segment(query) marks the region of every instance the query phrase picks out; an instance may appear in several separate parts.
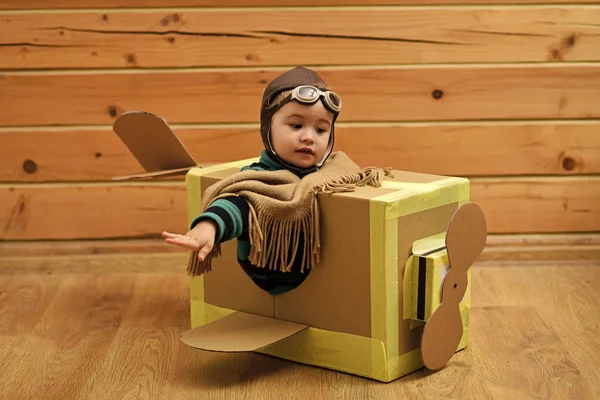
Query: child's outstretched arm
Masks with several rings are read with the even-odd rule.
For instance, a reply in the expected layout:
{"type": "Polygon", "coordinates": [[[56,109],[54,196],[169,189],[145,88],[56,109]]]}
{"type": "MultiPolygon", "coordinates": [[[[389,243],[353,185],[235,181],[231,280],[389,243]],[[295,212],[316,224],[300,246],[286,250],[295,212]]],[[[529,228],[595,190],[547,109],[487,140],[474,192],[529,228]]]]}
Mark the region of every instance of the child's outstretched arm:
{"type": "Polygon", "coordinates": [[[247,201],[242,197],[232,196],[228,196],[215,201],[201,214],[192,222],[190,231],[184,235],[175,234],[167,232],[163,232],[163,236],[167,243],[181,246],[192,251],[199,251],[198,256],[199,260],[203,261],[213,248],[215,244],[224,242],[240,236],[242,233],[247,232],[248,218],[249,209],[247,201]]]}

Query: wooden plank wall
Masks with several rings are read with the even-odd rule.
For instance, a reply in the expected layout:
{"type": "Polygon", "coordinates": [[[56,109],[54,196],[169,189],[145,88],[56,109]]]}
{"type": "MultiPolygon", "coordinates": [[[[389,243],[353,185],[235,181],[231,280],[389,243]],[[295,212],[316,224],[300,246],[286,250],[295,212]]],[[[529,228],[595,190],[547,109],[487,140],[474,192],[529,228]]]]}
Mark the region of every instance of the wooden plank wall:
{"type": "Polygon", "coordinates": [[[362,165],[388,165],[400,169],[472,178],[472,199],[485,209],[491,234],[522,235],[577,234],[579,240],[600,230],[600,1],[579,0],[575,6],[559,0],[170,0],[73,0],[33,1],[0,0],[0,237],[3,242],[157,238],[162,230],[185,231],[185,189],[182,178],[148,182],[111,182],[111,176],[136,172],[142,169],[110,128],[116,116],[125,111],[139,109],[163,115],[200,163],[221,162],[256,156],[261,149],[258,131],[259,104],[265,84],[280,72],[300,63],[316,69],[344,99],[344,109],[337,125],[337,146],[362,165]]]}

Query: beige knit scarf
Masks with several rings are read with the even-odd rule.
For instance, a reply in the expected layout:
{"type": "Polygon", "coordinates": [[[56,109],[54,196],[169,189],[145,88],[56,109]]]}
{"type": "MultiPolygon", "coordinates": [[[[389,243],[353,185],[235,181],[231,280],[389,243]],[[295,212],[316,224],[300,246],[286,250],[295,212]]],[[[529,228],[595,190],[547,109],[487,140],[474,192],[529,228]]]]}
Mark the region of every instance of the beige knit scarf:
{"type": "MultiPolygon", "coordinates": [[[[312,268],[320,261],[320,237],[318,193],[332,193],[353,191],[355,187],[368,185],[378,187],[385,176],[391,176],[391,168],[368,167],[363,169],[354,163],[344,152],[339,151],[331,154],[327,162],[318,170],[305,176],[301,179],[289,170],[267,171],[245,170],[232,175],[210,186],[203,195],[200,209],[204,211],[216,199],[226,196],[242,196],[248,201],[249,207],[248,229],[250,242],[249,261],[258,267],[266,267],[273,270],[278,268],[285,272],[290,271],[298,251],[302,251],[302,273],[307,268],[312,268]],[[299,249],[300,234],[304,237],[304,249],[299,249]]],[[[198,252],[192,252],[188,266],[188,274],[194,276],[201,275],[211,270],[211,260],[221,254],[220,244],[216,244],[204,261],[200,262],[197,257],[198,252]]]]}

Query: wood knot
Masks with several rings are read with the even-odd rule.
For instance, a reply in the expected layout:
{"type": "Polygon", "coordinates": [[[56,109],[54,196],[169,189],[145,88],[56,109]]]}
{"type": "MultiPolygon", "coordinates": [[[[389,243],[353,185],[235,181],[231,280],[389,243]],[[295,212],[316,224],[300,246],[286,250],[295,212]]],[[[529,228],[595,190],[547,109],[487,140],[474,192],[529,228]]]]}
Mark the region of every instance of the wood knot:
{"type": "Polygon", "coordinates": [[[116,106],[112,105],[108,108],[109,115],[112,117],[116,117],[117,113],[117,109],[116,106]]]}
{"type": "Polygon", "coordinates": [[[579,35],[574,33],[562,39],[560,44],[555,47],[550,47],[550,56],[551,60],[558,61],[563,61],[564,57],[564,53],[568,51],[573,49],[578,39],[579,35]]]}
{"type": "Polygon", "coordinates": [[[169,21],[170,20],[166,17],[162,19],[160,23],[162,23],[160,24],[164,26],[168,25],[169,21]]]}
{"type": "Polygon", "coordinates": [[[439,89],[435,89],[432,93],[432,97],[437,100],[438,99],[442,98],[444,96],[444,92],[443,91],[439,89]]]}
{"type": "Polygon", "coordinates": [[[102,153],[100,152],[96,152],[95,155],[96,158],[98,158],[102,157],[102,153]]]}
{"type": "Polygon", "coordinates": [[[126,61],[131,64],[136,64],[137,60],[136,55],[132,53],[130,53],[126,55],[126,61]]]}
{"type": "Polygon", "coordinates": [[[177,40],[173,37],[167,37],[167,39],[166,39],[168,43],[172,43],[171,44],[175,42],[177,40]]]}
{"type": "Polygon", "coordinates": [[[551,50],[551,59],[554,60],[558,61],[562,61],[563,58],[562,53],[560,50],[555,48],[551,50]]]}
{"type": "Polygon", "coordinates": [[[35,173],[37,170],[37,165],[34,161],[30,159],[26,159],[23,163],[22,168],[23,166],[23,169],[26,173],[31,174],[35,173]]]}
{"type": "Polygon", "coordinates": [[[105,21],[109,20],[108,19],[108,15],[107,14],[103,14],[102,16],[102,20],[105,21]]]}
{"type": "Polygon", "coordinates": [[[171,18],[172,21],[175,22],[179,22],[180,18],[179,14],[173,14],[171,18]]]}
{"type": "Polygon", "coordinates": [[[92,51],[91,54],[93,56],[97,56],[98,55],[97,51],[92,51]]]}
{"type": "Polygon", "coordinates": [[[260,61],[260,59],[258,55],[251,53],[247,55],[246,58],[247,61],[260,61]]]}
{"type": "Polygon", "coordinates": [[[576,42],[577,38],[575,34],[571,34],[564,40],[565,47],[569,48],[574,46],[576,42]]]}
{"type": "Polygon", "coordinates": [[[576,161],[571,157],[567,156],[562,158],[561,163],[562,168],[566,171],[573,171],[576,167],[576,161]]]}

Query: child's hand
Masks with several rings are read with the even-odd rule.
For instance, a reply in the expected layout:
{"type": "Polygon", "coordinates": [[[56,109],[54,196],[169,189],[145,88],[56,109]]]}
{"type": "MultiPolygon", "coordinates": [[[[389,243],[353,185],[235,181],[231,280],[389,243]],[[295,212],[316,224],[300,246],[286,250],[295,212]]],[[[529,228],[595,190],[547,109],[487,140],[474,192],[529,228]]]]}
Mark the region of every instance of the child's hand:
{"type": "Polygon", "coordinates": [[[203,261],[212,250],[214,246],[216,232],[216,228],[213,222],[206,220],[200,222],[191,230],[184,235],[166,232],[161,233],[167,243],[177,245],[185,248],[191,251],[198,251],[198,257],[199,261],[203,261]]]}

